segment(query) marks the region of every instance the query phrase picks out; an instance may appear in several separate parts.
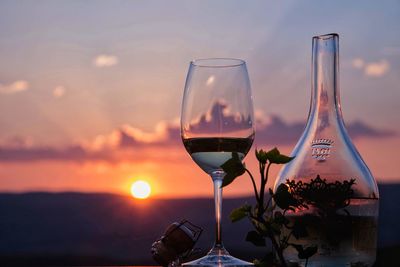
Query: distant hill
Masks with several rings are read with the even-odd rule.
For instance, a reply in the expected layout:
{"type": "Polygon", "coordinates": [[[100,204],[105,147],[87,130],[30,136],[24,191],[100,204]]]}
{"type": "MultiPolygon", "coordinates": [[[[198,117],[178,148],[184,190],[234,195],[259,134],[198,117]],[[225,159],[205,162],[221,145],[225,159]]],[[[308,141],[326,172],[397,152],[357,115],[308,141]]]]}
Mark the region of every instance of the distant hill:
{"type": "MultiPolygon", "coordinates": [[[[198,245],[205,252],[212,246],[214,234],[213,203],[212,199],[180,199],[136,201],[130,197],[108,194],[56,193],[34,193],[14,194],[2,193],[0,197],[0,266],[23,265],[115,265],[119,264],[154,265],[149,251],[152,243],[164,232],[166,226],[175,221],[187,219],[205,229],[198,245]]],[[[400,214],[397,202],[400,195],[400,184],[385,184],[380,186],[379,248],[400,247],[400,214]]],[[[227,216],[232,209],[246,202],[251,203],[253,198],[224,199],[223,220],[223,238],[228,249],[231,253],[249,260],[261,255],[264,249],[258,249],[245,242],[244,238],[251,225],[246,220],[233,224],[229,222],[227,216]]],[[[395,248],[393,255],[400,252],[395,248]]]]}

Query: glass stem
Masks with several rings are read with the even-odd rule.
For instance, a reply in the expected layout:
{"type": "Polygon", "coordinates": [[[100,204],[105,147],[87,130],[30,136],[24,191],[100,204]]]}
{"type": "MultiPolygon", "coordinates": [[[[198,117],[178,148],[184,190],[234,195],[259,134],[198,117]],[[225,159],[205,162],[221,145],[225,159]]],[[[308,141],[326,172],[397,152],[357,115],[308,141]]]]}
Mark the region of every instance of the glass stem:
{"type": "Polygon", "coordinates": [[[212,176],[214,188],[214,196],[215,208],[216,228],[216,237],[214,247],[214,249],[219,248],[223,249],[223,245],[221,235],[221,223],[222,203],[222,189],[221,187],[223,179],[224,173],[217,172],[219,173],[213,173],[212,176]]]}

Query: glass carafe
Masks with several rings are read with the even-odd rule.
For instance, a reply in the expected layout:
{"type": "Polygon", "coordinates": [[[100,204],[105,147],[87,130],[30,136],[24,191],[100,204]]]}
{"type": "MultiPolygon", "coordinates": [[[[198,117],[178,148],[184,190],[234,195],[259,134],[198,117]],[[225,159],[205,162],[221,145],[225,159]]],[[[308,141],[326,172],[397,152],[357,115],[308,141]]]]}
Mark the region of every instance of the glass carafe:
{"type": "MultiPolygon", "coordinates": [[[[301,193],[307,207],[298,207],[286,213],[291,223],[305,226],[306,231],[296,237],[292,234],[288,241],[288,244],[299,244],[305,246],[318,246],[317,253],[307,260],[299,259],[297,250],[291,245],[284,251],[284,256],[288,263],[297,266],[319,267],[362,266],[372,266],[375,261],[376,255],[378,204],[379,195],[376,182],[347,134],[342,116],[339,92],[339,76],[338,69],[339,65],[338,48],[339,37],[336,33],[313,37],[312,52],[312,95],[308,120],[304,131],[291,155],[296,157],[281,170],[275,183],[275,191],[281,183],[288,185],[291,191],[295,192],[294,186],[301,193]]],[[[289,235],[291,230],[287,229],[285,234],[289,235]]]]}

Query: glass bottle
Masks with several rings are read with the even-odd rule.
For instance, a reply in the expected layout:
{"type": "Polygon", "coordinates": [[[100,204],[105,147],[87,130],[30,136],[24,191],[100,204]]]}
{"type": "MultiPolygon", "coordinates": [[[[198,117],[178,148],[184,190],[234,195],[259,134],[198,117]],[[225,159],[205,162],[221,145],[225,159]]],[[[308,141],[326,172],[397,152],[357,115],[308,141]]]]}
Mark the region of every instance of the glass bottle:
{"type": "MultiPolygon", "coordinates": [[[[344,124],[342,116],[339,91],[339,76],[338,69],[339,65],[338,48],[339,36],[335,34],[327,34],[313,37],[312,54],[312,95],[308,119],[304,132],[291,154],[296,158],[282,168],[275,183],[275,191],[281,183],[289,186],[290,192],[298,194],[306,207],[300,205],[293,210],[286,213],[291,223],[304,226],[307,231],[297,234],[297,238],[292,234],[288,240],[288,244],[299,244],[304,247],[317,246],[317,253],[308,259],[299,259],[298,252],[294,246],[289,245],[284,252],[284,256],[289,265],[314,267],[319,266],[329,267],[352,266],[372,266],[376,257],[377,228],[378,206],[379,194],[376,182],[369,170],[351,141],[344,124]]],[[[289,236],[292,229],[285,229],[284,235],[289,236]]]]}

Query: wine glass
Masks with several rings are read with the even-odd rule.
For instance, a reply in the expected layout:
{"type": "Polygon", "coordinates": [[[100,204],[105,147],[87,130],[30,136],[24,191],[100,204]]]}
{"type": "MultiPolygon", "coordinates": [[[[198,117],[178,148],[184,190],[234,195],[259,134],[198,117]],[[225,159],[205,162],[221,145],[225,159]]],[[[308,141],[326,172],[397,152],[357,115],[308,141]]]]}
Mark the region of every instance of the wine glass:
{"type": "Polygon", "coordinates": [[[237,153],[242,160],[247,154],[253,142],[255,130],[254,125],[253,103],[249,79],[245,61],[239,59],[219,58],[212,59],[200,59],[191,62],[187,76],[182,106],[181,121],[181,135],[185,148],[197,165],[205,172],[211,176],[214,187],[214,191],[216,226],[216,239],[213,247],[206,256],[185,264],[187,266],[251,266],[251,263],[243,261],[231,256],[223,246],[221,234],[222,183],[225,173],[220,166],[232,157],[233,152],[237,153]]]}

